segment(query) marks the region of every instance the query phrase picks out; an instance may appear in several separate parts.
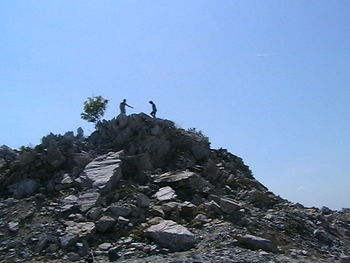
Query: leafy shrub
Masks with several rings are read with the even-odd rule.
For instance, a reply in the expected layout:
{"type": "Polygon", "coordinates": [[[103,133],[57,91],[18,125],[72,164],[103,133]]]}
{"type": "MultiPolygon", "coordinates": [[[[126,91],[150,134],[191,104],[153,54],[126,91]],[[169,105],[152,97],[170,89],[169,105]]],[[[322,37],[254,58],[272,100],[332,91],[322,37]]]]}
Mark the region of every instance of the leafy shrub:
{"type": "Polygon", "coordinates": [[[85,112],[81,113],[81,118],[89,122],[92,122],[96,124],[104,114],[106,108],[108,103],[108,100],[103,98],[102,96],[94,96],[92,97],[88,97],[86,101],[84,103],[84,111],[85,112]]]}

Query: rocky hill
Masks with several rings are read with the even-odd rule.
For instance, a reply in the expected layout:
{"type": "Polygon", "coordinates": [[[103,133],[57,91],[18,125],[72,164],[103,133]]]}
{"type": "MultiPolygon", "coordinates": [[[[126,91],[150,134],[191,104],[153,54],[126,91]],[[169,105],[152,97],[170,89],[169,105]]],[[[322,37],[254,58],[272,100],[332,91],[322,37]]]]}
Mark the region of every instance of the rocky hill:
{"type": "Polygon", "coordinates": [[[176,127],[172,121],[151,118],[143,113],[129,116],[120,116],[110,121],[103,121],[89,137],[85,137],[81,128],[76,133],[70,132],[63,135],[50,135],[43,137],[42,143],[33,148],[24,147],[20,150],[14,150],[4,146],[0,148],[0,262],[9,262],[194,262],[198,263],[213,262],[350,262],[350,210],[333,211],[325,207],[321,209],[304,207],[276,196],[254,178],[248,166],[238,157],[223,149],[211,149],[208,138],[194,129],[187,131],[176,127]]]}

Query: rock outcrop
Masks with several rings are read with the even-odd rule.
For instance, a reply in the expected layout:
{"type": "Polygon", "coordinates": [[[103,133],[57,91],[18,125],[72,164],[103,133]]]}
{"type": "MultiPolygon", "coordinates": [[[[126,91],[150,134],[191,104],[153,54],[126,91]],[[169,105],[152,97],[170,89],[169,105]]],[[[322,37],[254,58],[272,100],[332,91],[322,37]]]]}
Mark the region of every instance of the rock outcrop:
{"type": "Polygon", "coordinates": [[[210,149],[209,139],[194,129],[188,130],[178,129],[172,121],[151,118],[143,113],[129,116],[121,116],[98,124],[95,132],[85,138],[80,128],[77,135],[71,132],[62,135],[49,135],[42,138],[42,143],[33,148],[25,147],[20,150],[14,150],[4,146],[0,147],[0,262],[6,262],[89,261],[93,263],[95,259],[128,262],[170,262],[174,251],[178,262],[347,262],[350,254],[350,210],[333,211],[328,208],[308,208],[287,201],[274,194],[254,178],[248,166],[238,157],[223,149],[210,149]]]}

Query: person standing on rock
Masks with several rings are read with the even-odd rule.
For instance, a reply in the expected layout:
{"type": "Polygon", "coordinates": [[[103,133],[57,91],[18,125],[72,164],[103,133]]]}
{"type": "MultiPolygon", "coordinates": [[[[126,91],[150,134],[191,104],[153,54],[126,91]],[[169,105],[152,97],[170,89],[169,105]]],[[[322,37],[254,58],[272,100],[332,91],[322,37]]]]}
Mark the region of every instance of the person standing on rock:
{"type": "Polygon", "coordinates": [[[126,115],[126,106],[131,107],[129,108],[134,108],[126,103],[126,99],[124,99],[120,104],[120,111],[121,113],[119,114],[126,115]]]}
{"type": "Polygon", "coordinates": [[[156,114],[157,110],[156,106],[153,101],[149,101],[149,102],[152,106],[152,112],[149,114],[154,118],[156,118],[156,114]]]}

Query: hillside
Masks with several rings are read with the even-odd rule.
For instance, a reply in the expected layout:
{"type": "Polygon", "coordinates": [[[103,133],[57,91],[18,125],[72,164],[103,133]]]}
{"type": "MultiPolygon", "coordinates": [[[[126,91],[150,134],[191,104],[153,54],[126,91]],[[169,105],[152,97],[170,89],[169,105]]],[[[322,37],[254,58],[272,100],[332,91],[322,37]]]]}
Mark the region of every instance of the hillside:
{"type": "Polygon", "coordinates": [[[7,262],[187,262],[330,262],[350,263],[350,208],[335,212],[327,208],[309,208],[287,201],[271,192],[255,178],[247,165],[238,157],[223,149],[211,149],[209,139],[196,129],[186,130],[177,128],[172,121],[152,118],[141,113],[101,122],[90,136],[85,137],[81,129],[61,135],[51,134],[42,138],[42,143],[32,148],[25,147],[20,150],[14,150],[2,145],[0,152],[0,262],[7,262]]]}

